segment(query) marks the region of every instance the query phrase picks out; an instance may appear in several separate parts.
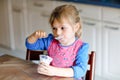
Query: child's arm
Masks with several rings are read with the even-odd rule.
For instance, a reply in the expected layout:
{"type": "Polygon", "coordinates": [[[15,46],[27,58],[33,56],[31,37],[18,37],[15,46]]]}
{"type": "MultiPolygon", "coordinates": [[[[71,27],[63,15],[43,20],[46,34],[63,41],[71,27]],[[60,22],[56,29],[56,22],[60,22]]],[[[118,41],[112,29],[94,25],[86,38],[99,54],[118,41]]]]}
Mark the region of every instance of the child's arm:
{"type": "Polygon", "coordinates": [[[42,32],[34,32],[34,33],[30,35],[30,36],[26,38],[25,44],[27,49],[34,50],[47,50],[47,49],[54,37],[52,34],[50,34],[46,37],[44,36],[46,36],[44,32],[40,33],[42,32]],[[32,38],[33,38],[33,39],[32,40],[32,38]]]}
{"type": "Polygon", "coordinates": [[[75,78],[84,77],[86,73],[87,69],[88,62],[89,54],[88,56],[89,45],[87,43],[83,43],[82,47],[79,49],[76,59],[75,66],[72,66],[74,72],[74,76],[75,78]]]}
{"type": "Polygon", "coordinates": [[[44,63],[40,63],[38,67],[38,71],[37,69],[38,73],[51,76],[55,76],[68,77],[73,77],[74,75],[73,69],[71,68],[60,68],[51,66],[44,63]]]}

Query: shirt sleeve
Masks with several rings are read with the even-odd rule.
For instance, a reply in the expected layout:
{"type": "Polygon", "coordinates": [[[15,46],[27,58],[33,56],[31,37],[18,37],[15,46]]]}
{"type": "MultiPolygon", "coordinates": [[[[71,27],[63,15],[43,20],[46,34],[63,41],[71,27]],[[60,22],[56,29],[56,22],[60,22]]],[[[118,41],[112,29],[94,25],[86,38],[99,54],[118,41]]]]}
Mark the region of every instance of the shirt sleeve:
{"type": "Polygon", "coordinates": [[[85,76],[87,70],[88,58],[89,54],[88,56],[88,51],[89,45],[87,43],[83,43],[83,44],[79,50],[77,56],[76,57],[76,61],[74,66],[72,66],[72,68],[74,72],[74,78],[80,78],[84,76],[85,76]]]}
{"type": "Polygon", "coordinates": [[[48,37],[44,38],[40,38],[34,43],[30,43],[26,40],[29,38],[26,38],[25,44],[27,49],[34,50],[47,50],[48,48],[48,47],[53,39],[54,38],[52,34],[49,34],[48,37]]]}

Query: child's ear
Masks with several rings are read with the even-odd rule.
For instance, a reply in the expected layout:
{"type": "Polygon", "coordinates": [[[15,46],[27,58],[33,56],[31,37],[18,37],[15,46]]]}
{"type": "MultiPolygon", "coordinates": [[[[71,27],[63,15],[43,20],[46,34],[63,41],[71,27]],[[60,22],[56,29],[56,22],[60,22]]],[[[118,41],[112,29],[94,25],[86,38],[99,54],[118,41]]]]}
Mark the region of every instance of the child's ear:
{"type": "Polygon", "coordinates": [[[75,28],[75,32],[77,32],[80,26],[80,23],[76,23],[75,28]]]}

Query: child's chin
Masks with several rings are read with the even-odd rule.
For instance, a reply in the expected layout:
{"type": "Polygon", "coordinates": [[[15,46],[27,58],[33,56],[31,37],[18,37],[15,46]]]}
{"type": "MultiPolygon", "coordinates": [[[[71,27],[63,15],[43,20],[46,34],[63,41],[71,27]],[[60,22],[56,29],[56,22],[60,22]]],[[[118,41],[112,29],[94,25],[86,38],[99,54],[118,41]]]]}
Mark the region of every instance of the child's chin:
{"type": "Polygon", "coordinates": [[[62,40],[57,40],[62,44],[64,44],[64,41],[62,40]]]}
{"type": "Polygon", "coordinates": [[[63,42],[60,42],[61,45],[66,46],[68,45],[63,42]]]}

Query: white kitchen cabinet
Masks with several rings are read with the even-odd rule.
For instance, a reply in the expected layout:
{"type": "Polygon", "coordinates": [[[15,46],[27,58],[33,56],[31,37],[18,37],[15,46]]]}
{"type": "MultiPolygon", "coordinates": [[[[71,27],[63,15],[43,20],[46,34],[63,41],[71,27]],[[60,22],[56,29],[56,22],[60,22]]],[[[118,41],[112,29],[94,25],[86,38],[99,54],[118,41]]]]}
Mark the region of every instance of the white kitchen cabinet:
{"type": "Polygon", "coordinates": [[[26,19],[25,19],[26,17],[25,8],[26,10],[25,5],[25,0],[2,0],[1,4],[2,4],[3,9],[3,13],[2,16],[4,17],[0,19],[3,23],[0,24],[2,24],[1,29],[2,36],[0,37],[4,40],[2,41],[0,41],[4,46],[10,48],[12,50],[20,50],[25,51],[25,44],[26,30],[26,26],[27,28],[26,23],[26,19]],[[5,40],[5,44],[4,42],[5,40]],[[3,22],[2,20],[3,19],[3,22]]]}
{"type": "Polygon", "coordinates": [[[115,8],[103,7],[103,21],[109,22],[116,23],[120,24],[120,9],[115,8]]]}
{"type": "Polygon", "coordinates": [[[120,55],[120,44],[119,40],[120,42],[120,36],[119,38],[120,34],[120,9],[111,8],[103,7],[103,24],[102,28],[103,26],[102,33],[103,33],[102,36],[102,59],[103,57],[102,62],[102,76],[110,80],[120,80],[120,62],[119,64],[120,58],[119,59],[120,55]]]}
{"type": "Polygon", "coordinates": [[[10,37],[9,26],[8,23],[9,22],[8,18],[9,20],[8,15],[8,5],[6,0],[0,0],[0,46],[3,46],[9,48],[11,47],[10,42],[10,37]]]}
{"type": "Polygon", "coordinates": [[[85,18],[93,20],[99,20],[100,22],[101,18],[101,11],[102,7],[98,6],[91,5],[87,5],[78,3],[79,4],[73,4],[76,5],[77,8],[80,13],[80,16],[83,18],[85,18]]]}
{"type": "Polygon", "coordinates": [[[101,75],[101,63],[100,65],[101,61],[101,56],[100,58],[101,54],[101,23],[100,22],[88,19],[83,19],[83,24],[82,28],[83,28],[82,36],[82,40],[87,43],[89,44],[89,53],[91,51],[95,51],[96,53],[96,63],[95,66],[96,64],[95,69],[96,67],[95,71],[95,75],[101,75]]]}
{"type": "Polygon", "coordinates": [[[46,33],[50,33],[51,32],[51,28],[49,22],[49,18],[51,13],[53,9],[53,2],[51,1],[47,1],[33,0],[27,0],[28,6],[27,5],[28,9],[28,29],[29,35],[35,31],[38,30],[42,30],[48,32],[46,33]]]}
{"type": "Polygon", "coordinates": [[[82,36],[82,40],[88,43],[89,43],[90,47],[90,51],[93,51],[91,50],[96,51],[97,49],[98,42],[96,41],[99,41],[99,38],[101,34],[100,35],[101,27],[101,23],[97,21],[90,20],[86,19],[83,19],[83,28],[82,26],[83,31],[82,36]]]}
{"type": "Polygon", "coordinates": [[[103,68],[102,73],[103,71],[103,76],[106,77],[111,80],[120,80],[120,75],[119,77],[120,73],[120,61],[119,63],[120,59],[120,36],[119,38],[120,34],[120,24],[118,25],[119,24],[107,23],[103,23],[103,45],[102,43],[103,48],[103,52],[102,56],[103,58],[102,60],[103,64],[102,62],[103,67],[102,65],[103,68]]]}
{"type": "Polygon", "coordinates": [[[26,32],[27,31],[26,28],[28,26],[25,25],[26,23],[25,19],[26,21],[25,17],[26,19],[25,14],[25,7],[24,3],[25,5],[25,0],[11,0],[11,12],[12,16],[11,17],[13,28],[13,35],[12,33],[13,37],[13,40],[14,44],[11,44],[14,46],[14,50],[22,50],[23,51],[24,50],[25,52],[25,46],[26,32]]]}

